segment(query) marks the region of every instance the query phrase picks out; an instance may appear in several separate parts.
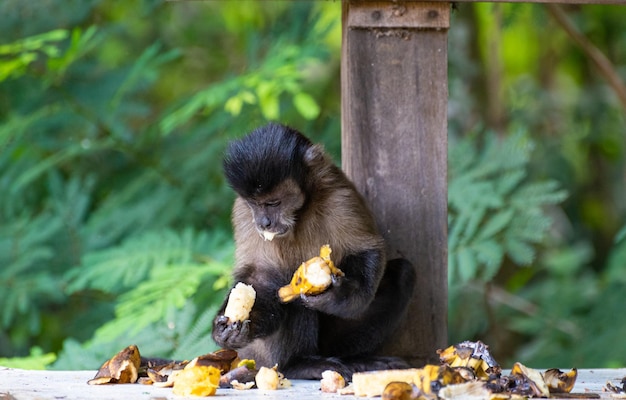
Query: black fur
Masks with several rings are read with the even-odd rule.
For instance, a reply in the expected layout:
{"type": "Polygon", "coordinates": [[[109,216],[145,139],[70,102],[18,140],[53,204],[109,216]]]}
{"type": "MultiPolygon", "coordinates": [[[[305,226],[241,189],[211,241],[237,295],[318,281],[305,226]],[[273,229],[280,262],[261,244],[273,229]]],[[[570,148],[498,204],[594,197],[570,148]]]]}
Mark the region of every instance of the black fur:
{"type": "Polygon", "coordinates": [[[311,143],[308,138],[293,129],[277,124],[272,123],[255,130],[243,139],[231,143],[228,148],[223,162],[226,178],[233,189],[241,196],[245,198],[251,198],[269,192],[279,183],[288,178],[292,178],[301,185],[304,185],[307,167],[304,161],[304,154],[311,143]]]}
{"type": "Polygon", "coordinates": [[[214,320],[213,338],[222,347],[236,349],[242,358],[254,358],[260,366],[277,366],[289,378],[319,379],[325,369],[334,369],[350,380],[353,372],[377,369],[404,368],[409,366],[399,358],[378,356],[382,345],[397,328],[413,292],[416,272],[408,261],[401,259],[386,261],[382,239],[377,232],[372,216],[363,199],[340,169],[334,165],[322,150],[297,131],[277,124],[270,124],[231,144],[224,161],[225,175],[239,196],[232,211],[236,245],[236,261],[233,273],[234,281],[251,284],[258,294],[248,321],[234,322],[223,316],[227,298],[214,320]],[[300,263],[317,255],[322,244],[329,244],[333,250],[331,258],[346,275],[335,280],[327,290],[317,296],[303,295],[292,303],[283,304],[276,295],[279,288],[289,283],[294,272],[300,263]],[[270,242],[260,237],[257,223],[270,209],[278,216],[295,214],[295,224],[270,242]],[[284,195],[281,184],[288,179],[297,182],[296,194],[291,194],[292,186],[287,185],[287,196],[279,207],[265,206],[262,201],[275,199],[273,189],[284,195]]]}

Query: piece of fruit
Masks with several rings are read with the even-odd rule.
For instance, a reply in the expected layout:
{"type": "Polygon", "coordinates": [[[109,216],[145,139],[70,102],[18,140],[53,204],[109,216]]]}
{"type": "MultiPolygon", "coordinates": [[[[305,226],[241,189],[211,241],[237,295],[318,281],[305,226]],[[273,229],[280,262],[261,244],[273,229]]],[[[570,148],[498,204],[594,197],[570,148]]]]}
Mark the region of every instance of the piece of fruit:
{"type": "Polygon", "coordinates": [[[114,357],[106,361],[100,368],[94,378],[88,381],[88,384],[93,385],[112,383],[122,384],[129,383],[135,383],[138,378],[138,371],[141,359],[139,351],[136,345],[130,345],[116,354],[114,357]]]}
{"type": "Polygon", "coordinates": [[[577,370],[578,369],[574,368],[568,372],[564,372],[556,368],[552,368],[545,371],[543,375],[545,381],[549,389],[550,393],[570,393],[574,386],[577,378],[577,370]]]}
{"type": "Polygon", "coordinates": [[[220,370],[212,366],[194,365],[187,365],[182,371],[179,371],[174,382],[173,393],[180,396],[211,396],[215,394],[219,384],[220,374],[220,370]]]}
{"type": "Polygon", "coordinates": [[[386,386],[392,382],[403,382],[411,384],[415,383],[420,369],[405,369],[370,371],[354,373],[352,377],[352,384],[355,396],[364,396],[368,397],[381,396],[386,386]]]}
{"type": "Polygon", "coordinates": [[[399,382],[395,381],[388,384],[385,388],[381,396],[383,400],[414,400],[416,397],[414,391],[415,386],[412,384],[404,382],[399,382]]]}
{"type": "Polygon", "coordinates": [[[342,375],[335,371],[327,370],[322,373],[322,378],[320,382],[321,387],[321,391],[325,393],[335,393],[339,390],[345,388],[346,384],[345,380],[342,375]]]}
{"type": "Polygon", "coordinates": [[[489,351],[489,346],[479,341],[473,342],[469,341],[465,341],[451,346],[445,349],[436,351],[439,355],[442,364],[446,364],[453,368],[458,367],[464,367],[472,369],[478,379],[486,379],[491,375],[496,375],[501,372],[501,368],[489,351]]]}
{"type": "Polygon", "coordinates": [[[278,294],[281,301],[285,303],[292,301],[301,295],[314,295],[324,292],[331,284],[334,278],[345,275],[342,271],[335,266],[330,257],[332,251],[329,245],[323,245],[320,250],[320,255],[302,263],[295,272],[289,285],[285,285],[279,289],[278,294]]]}
{"type": "Polygon", "coordinates": [[[273,239],[276,235],[276,233],[267,231],[263,231],[263,236],[264,240],[270,241],[274,240],[273,239]]]}
{"type": "Polygon", "coordinates": [[[279,385],[279,378],[277,370],[274,368],[261,367],[257,373],[255,379],[256,384],[258,389],[265,390],[277,390],[279,385]]]}
{"type": "Polygon", "coordinates": [[[520,383],[515,387],[512,388],[511,392],[526,396],[537,397],[550,397],[550,392],[542,374],[536,369],[529,368],[518,362],[516,362],[511,369],[511,377],[520,379],[520,383]]]}
{"type": "Polygon", "coordinates": [[[220,388],[240,388],[254,385],[254,380],[257,372],[255,360],[245,359],[240,361],[233,369],[223,374],[220,379],[220,388]]]}
{"type": "Polygon", "coordinates": [[[229,294],[228,302],[225,309],[224,314],[231,322],[247,320],[256,299],[256,292],[252,286],[241,282],[238,282],[229,294]]]}

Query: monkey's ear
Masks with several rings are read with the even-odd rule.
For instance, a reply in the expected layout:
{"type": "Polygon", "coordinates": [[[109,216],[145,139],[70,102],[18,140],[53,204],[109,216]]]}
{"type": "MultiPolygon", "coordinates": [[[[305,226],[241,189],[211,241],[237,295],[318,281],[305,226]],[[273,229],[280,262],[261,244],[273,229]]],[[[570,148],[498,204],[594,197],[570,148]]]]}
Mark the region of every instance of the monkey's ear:
{"type": "Polygon", "coordinates": [[[323,148],[320,144],[316,144],[309,147],[306,151],[304,158],[305,163],[309,166],[312,166],[324,161],[325,157],[325,153],[323,148]]]}

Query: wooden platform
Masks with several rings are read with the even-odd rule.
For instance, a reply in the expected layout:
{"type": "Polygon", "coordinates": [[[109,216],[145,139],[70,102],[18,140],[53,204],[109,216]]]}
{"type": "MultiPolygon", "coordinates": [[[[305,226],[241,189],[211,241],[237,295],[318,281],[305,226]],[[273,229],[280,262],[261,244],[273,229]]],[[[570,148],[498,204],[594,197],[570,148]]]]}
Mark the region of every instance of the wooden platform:
{"type": "MultiPolygon", "coordinates": [[[[37,399],[66,400],[143,399],[148,400],[183,399],[173,394],[171,389],[136,384],[91,386],[85,383],[95,375],[95,371],[29,371],[4,368],[0,367],[0,400],[32,400],[37,399]]],[[[249,390],[241,391],[230,389],[219,389],[215,398],[317,400],[328,400],[337,399],[350,400],[355,396],[343,396],[332,394],[321,393],[318,381],[294,381],[291,388],[274,391],[249,390]]],[[[604,399],[612,399],[611,394],[602,390],[607,381],[619,386],[621,380],[626,374],[626,369],[588,369],[579,371],[579,376],[574,389],[575,393],[593,393],[598,394],[604,399]]]]}

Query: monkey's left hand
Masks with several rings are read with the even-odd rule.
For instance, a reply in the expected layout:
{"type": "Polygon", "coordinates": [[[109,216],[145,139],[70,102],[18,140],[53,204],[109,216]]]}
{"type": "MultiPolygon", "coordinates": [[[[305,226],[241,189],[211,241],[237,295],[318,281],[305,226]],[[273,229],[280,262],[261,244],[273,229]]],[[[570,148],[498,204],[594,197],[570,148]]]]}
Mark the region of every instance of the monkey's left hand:
{"type": "Polygon", "coordinates": [[[241,348],[251,342],[250,320],[232,322],[228,317],[222,315],[215,318],[213,329],[213,338],[222,348],[235,349],[241,348]]]}
{"type": "Polygon", "coordinates": [[[312,295],[308,294],[301,294],[300,296],[301,300],[306,307],[311,309],[330,314],[335,314],[335,311],[341,289],[341,285],[344,279],[342,276],[332,276],[332,284],[322,293],[312,295]]]}

